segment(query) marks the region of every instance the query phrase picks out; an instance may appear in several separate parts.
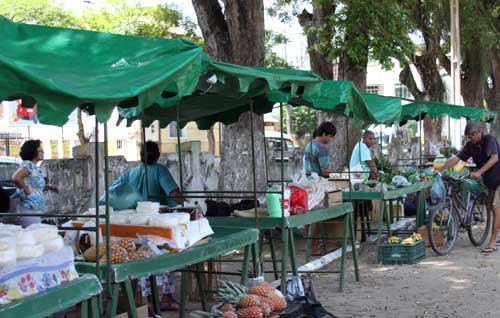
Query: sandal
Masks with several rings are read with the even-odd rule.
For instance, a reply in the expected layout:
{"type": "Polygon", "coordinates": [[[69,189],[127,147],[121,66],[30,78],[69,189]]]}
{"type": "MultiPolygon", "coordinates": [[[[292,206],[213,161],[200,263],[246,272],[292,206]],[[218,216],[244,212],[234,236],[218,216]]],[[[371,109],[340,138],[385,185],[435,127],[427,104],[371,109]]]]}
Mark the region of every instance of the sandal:
{"type": "Polygon", "coordinates": [[[488,246],[490,247],[486,247],[481,250],[481,253],[488,254],[492,253],[498,250],[496,247],[492,247],[488,246]]]}

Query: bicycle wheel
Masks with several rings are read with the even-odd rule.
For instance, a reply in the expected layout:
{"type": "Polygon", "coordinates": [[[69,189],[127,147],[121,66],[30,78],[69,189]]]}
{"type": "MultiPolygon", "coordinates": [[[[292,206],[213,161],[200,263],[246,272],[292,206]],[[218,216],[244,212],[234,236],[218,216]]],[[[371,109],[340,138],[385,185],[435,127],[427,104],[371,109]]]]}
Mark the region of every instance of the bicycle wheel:
{"type": "Polygon", "coordinates": [[[431,208],[430,213],[428,227],[428,232],[430,244],[434,252],[439,255],[446,255],[453,249],[458,233],[458,217],[454,211],[445,203],[443,203],[431,208]]]}
{"type": "Polygon", "coordinates": [[[491,209],[487,203],[486,197],[481,196],[472,201],[472,206],[471,213],[467,215],[465,221],[468,235],[471,242],[474,246],[479,246],[483,244],[487,238],[489,234],[491,225],[491,219],[492,213],[491,209]]]}

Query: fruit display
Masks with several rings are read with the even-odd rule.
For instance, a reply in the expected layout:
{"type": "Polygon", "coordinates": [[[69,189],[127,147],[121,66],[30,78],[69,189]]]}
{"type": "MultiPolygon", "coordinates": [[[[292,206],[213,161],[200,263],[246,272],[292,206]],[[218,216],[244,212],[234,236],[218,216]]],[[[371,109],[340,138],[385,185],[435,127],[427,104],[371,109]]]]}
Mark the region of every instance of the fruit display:
{"type": "Polygon", "coordinates": [[[399,238],[395,236],[392,236],[388,238],[387,243],[392,244],[399,244],[400,240],[399,238]]]}
{"type": "Polygon", "coordinates": [[[420,233],[413,233],[411,236],[402,240],[401,241],[398,237],[394,236],[389,237],[386,242],[389,244],[395,244],[410,245],[414,243],[423,239],[420,233]]]}
{"type": "Polygon", "coordinates": [[[409,245],[414,244],[414,243],[423,239],[421,235],[418,233],[413,233],[411,236],[401,241],[401,244],[404,245],[409,245]]]}
{"type": "MultiPolygon", "coordinates": [[[[136,250],[136,246],[133,240],[129,238],[124,238],[117,241],[110,241],[110,263],[115,264],[147,258],[151,255],[147,246],[143,246],[136,250]]],[[[95,245],[85,251],[84,255],[84,259],[87,261],[95,262],[96,260],[97,249],[95,245]]],[[[106,255],[106,245],[104,241],[99,244],[99,261],[104,264],[107,260],[106,255]]]]}
{"type": "Polygon", "coordinates": [[[223,302],[211,310],[211,312],[196,311],[191,313],[191,317],[196,318],[208,317],[217,318],[265,318],[272,317],[274,313],[281,312],[288,306],[284,296],[275,288],[270,284],[266,282],[259,283],[255,286],[250,288],[228,281],[220,281],[221,285],[218,291],[218,298],[223,302]]]}

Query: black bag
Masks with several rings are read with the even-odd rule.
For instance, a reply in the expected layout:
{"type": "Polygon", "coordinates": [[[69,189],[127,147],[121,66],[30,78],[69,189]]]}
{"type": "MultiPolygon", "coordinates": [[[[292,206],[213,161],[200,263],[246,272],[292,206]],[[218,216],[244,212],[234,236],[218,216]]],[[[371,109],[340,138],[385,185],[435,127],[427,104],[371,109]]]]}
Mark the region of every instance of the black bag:
{"type": "Polygon", "coordinates": [[[325,317],[338,318],[330,313],[318,302],[312,301],[306,296],[301,296],[303,297],[296,298],[293,302],[289,303],[287,307],[284,311],[280,313],[280,317],[287,318],[327,318],[325,317]]]}
{"type": "MultiPolygon", "coordinates": [[[[329,312],[317,301],[312,283],[312,280],[310,276],[304,276],[301,278],[296,278],[301,280],[302,286],[305,296],[296,297],[293,301],[289,302],[287,307],[284,311],[280,313],[280,317],[289,318],[324,318],[328,317],[333,318],[338,318],[329,312]]],[[[287,283],[297,285],[297,282],[292,281],[287,283]]],[[[286,288],[289,289],[294,289],[292,288],[286,288]]]]}

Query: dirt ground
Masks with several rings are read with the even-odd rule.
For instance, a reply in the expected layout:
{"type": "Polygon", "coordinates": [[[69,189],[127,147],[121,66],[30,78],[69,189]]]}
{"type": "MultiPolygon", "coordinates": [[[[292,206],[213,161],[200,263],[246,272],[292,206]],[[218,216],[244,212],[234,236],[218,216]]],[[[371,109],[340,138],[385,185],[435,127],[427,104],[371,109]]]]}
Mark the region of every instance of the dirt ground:
{"type": "MultiPolygon", "coordinates": [[[[314,280],[318,298],[326,308],[338,317],[478,317],[500,317],[500,303],[497,298],[500,293],[500,253],[496,252],[488,255],[481,254],[480,249],[471,245],[466,234],[461,234],[453,251],[447,256],[438,256],[428,247],[426,251],[427,258],[415,265],[388,266],[373,264],[376,257],[374,246],[363,245],[361,251],[361,281],[356,283],[352,270],[347,273],[343,293],[337,290],[338,275],[328,275],[316,276],[314,280]]],[[[352,269],[351,257],[347,268],[352,269]]],[[[336,267],[334,262],[328,268],[336,267]]]]}
{"type": "MultiPolygon", "coordinates": [[[[362,244],[360,255],[360,282],[355,281],[351,256],[349,253],[343,293],[338,291],[339,274],[315,274],[313,278],[314,288],[318,298],[325,308],[338,317],[409,317],[413,318],[428,317],[500,317],[500,304],[498,300],[500,293],[500,251],[486,256],[481,254],[479,249],[471,245],[466,234],[462,233],[457,241],[455,249],[447,256],[438,256],[428,247],[426,251],[427,258],[415,265],[388,266],[375,264],[376,255],[374,243],[362,244]]],[[[327,270],[338,270],[340,262],[337,260],[322,269],[327,270]]],[[[190,311],[200,309],[200,304],[191,302],[188,307],[190,311]]],[[[298,245],[299,259],[303,254],[303,246],[298,245]]],[[[162,317],[177,317],[177,314],[166,313],[162,317]]]]}

